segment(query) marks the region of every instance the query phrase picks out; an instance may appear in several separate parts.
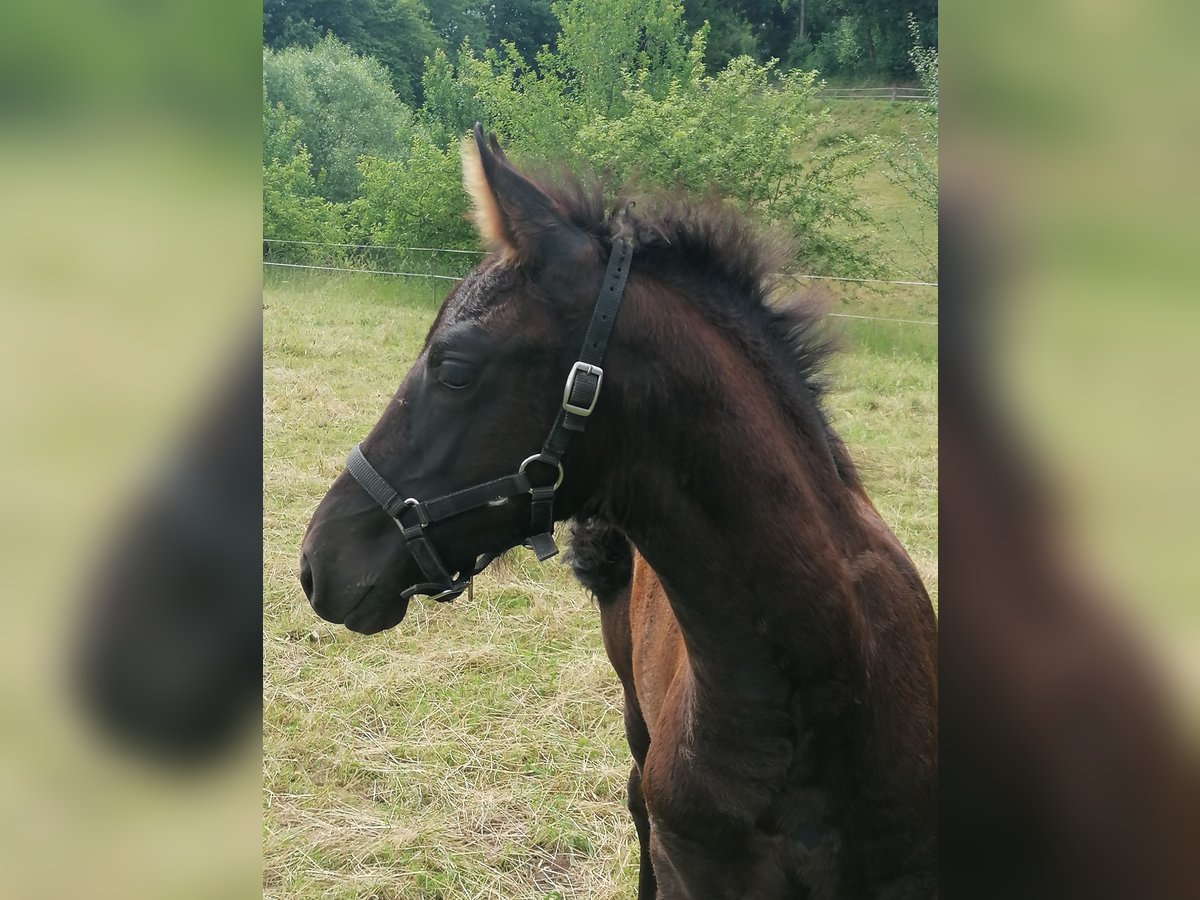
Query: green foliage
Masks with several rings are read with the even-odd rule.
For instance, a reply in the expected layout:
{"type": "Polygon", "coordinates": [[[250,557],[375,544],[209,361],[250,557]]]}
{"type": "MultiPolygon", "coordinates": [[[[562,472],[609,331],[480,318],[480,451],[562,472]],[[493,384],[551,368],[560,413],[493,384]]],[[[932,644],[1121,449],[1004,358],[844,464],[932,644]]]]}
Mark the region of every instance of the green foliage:
{"type": "Polygon", "coordinates": [[[287,162],[293,159],[302,147],[299,135],[302,124],[298,118],[289,114],[281,104],[273,104],[268,100],[264,85],[263,102],[263,163],[264,167],[275,161],[287,162]]]}
{"type": "MultiPolygon", "coordinates": [[[[432,0],[433,18],[445,40],[463,38],[456,51],[436,47],[424,60],[419,88],[425,102],[416,114],[394,94],[385,66],[328,34],[311,46],[264,52],[264,193],[272,228],[282,235],[285,222],[297,229],[291,236],[342,233],[348,243],[474,247],[477,238],[463,217],[468,201],[461,187],[458,142],[477,119],[499,135],[513,159],[566,160],[612,176],[613,188],[629,177],[647,187],[720,195],[796,238],[797,264],[811,272],[846,275],[878,274],[882,268],[871,219],[858,194],[867,165],[882,160],[890,177],[920,203],[936,210],[936,101],[927,112],[929,146],[860,136],[867,131],[828,128],[829,111],[816,100],[818,74],[756,61],[756,55],[780,42],[765,24],[795,14],[795,0],[698,0],[689,14],[679,0],[558,0],[552,6],[562,26],[552,49],[545,40],[534,62],[525,42],[497,41],[494,15],[503,5],[534,23],[542,8],[535,0],[485,5],[475,0],[432,0]],[[706,15],[690,39],[686,15],[706,15]],[[281,196],[288,189],[296,196],[290,206],[281,196]],[[710,50],[714,29],[721,49],[710,50]]],[[[880,52],[882,11],[837,0],[807,0],[806,27],[813,38],[792,50],[836,70],[869,69],[880,52]]],[[[305,0],[270,23],[280,41],[335,18],[326,5],[305,0]]],[[[936,92],[936,49],[924,48],[920,15],[910,17],[911,68],[936,92]]],[[[344,17],[389,7],[387,0],[352,0],[344,17]]],[[[368,262],[384,259],[371,249],[368,262]]]]}
{"type": "Polygon", "coordinates": [[[789,50],[788,59],[794,65],[819,71],[824,75],[846,78],[863,74],[872,68],[865,58],[864,48],[861,40],[862,18],[856,15],[847,15],[834,20],[828,29],[814,40],[809,34],[803,41],[798,40],[789,50]]]}
{"type": "Polygon", "coordinates": [[[912,42],[909,52],[911,62],[930,100],[924,109],[929,119],[936,130],[937,121],[939,82],[938,51],[936,47],[923,45],[921,28],[915,18],[910,14],[908,21],[912,42]]]}
{"type": "Polygon", "coordinates": [[[848,140],[803,158],[796,150],[823,123],[827,113],[814,112],[815,73],[794,71],[779,76],[773,61],[761,66],[744,56],[736,59],[714,77],[703,74],[702,42],[692,49],[692,74],[687,82],[675,81],[661,100],[639,86],[625,91],[630,113],[621,119],[597,119],[581,131],[576,150],[590,153],[592,164],[621,176],[637,175],[642,181],[695,194],[716,193],[755,211],[760,218],[791,231],[797,239],[799,262],[811,270],[839,274],[858,274],[875,271],[865,237],[856,237],[853,229],[870,221],[853,188],[863,164],[855,161],[853,141],[848,140]]]}
{"type": "Polygon", "coordinates": [[[408,103],[419,100],[420,79],[424,58],[441,44],[430,18],[429,10],[421,0],[263,0],[263,45],[278,50],[291,46],[312,47],[329,33],[354,48],[358,54],[373,56],[384,65],[391,85],[399,97],[408,103]]]}
{"type": "Polygon", "coordinates": [[[362,177],[359,196],[351,203],[349,213],[359,240],[377,245],[426,246],[453,248],[474,248],[479,242],[473,226],[466,218],[468,202],[461,186],[461,169],[458,147],[440,148],[419,134],[413,140],[404,162],[367,157],[360,162],[362,177]]]}
{"type": "MultiPolygon", "coordinates": [[[[268,240],[303,241],[345,243],[339,209],[318,195],[315,183],[309,171],[310,161],[308,152],[302,145],[289,160],[274,158],[263,167],[263,237],[268,240]]],[[[269,243],[271,259],[287,261],[309,261],[328,258],[328,253],[315,246],[269,243]]]]}
{"type": "MultiPolygon", "coordinates": [[[[485,47],[489,45],[490,33],[488,18],[488,4],[473,0],[426,0],[429,15],[435,29],[447,49],[459,48],[465,41],[476,47],[485,47]]],[[[439,47],[436,52],[443,52],[443,48],[439,47]]]]}
{"type": "Polygon", "coordinates": [[[525,61],[534,62],[544,46],[553,44],[558,28],[558,22],[551,8],[551,0],[493,0],[483,6],[488,20],[491,44],[474,44],[479,50],[500,48],[511,43],[525,61]]]}
{"type": "Polygon", "coordinates": [[[587,111],[577,97],[568,92],[568,84],[547,66],[540,73],[526,63],[511,43],[499,51],[488,49],[481,59],[468,51],[459,56],[458,76],[473,99],[473,109],[487,125],[520,154],[546,159],[561,158],[586,120],[587,111]]]}
{"type": "Polygon", "coordinates": [[[762,60],[757,30],[747,17],[747,11],[742,8],[742,4],[734,4],[720,0],[689,0],[685,5],[684,14],[688,29],[695,33],[707,22],[709,30],[704,60],[707,72],[714,73],[720,71],[733,59],[739,56],[747,56],[762,60]]]}
{"type": "Polygon", "coordinates": [[[909,25],[913,43],[910,52],[914,67],[920,75],[922,84],[931,99],[922,105],[922,118],[926,127],[920,140],[879,141],[878,146],[882,158],[886,164],[889,179],[901,187],[914,199],[936,215],[939,195],[937,164],[938,143],[938,50],[922,46],[920,27],[911,15],[909,25]]]}
{"type": "Polygon", "coordinates": [[[359,180],[357,161],[360,156],[369,155],[390,159],[401,159],[413,137],[413,112],[394,93],[384,67],[373,58],[357,56],[347,45],[329,35],[310,49],[295,47],[278,52],[264,49],[263,76],[268,103],[280,105],[299,122],[297,137],[311,155],[312,173],[323,196],[334,201],[346,201],[354,196],[359,180]]]}
{"type": "MultiPolygon", "coordinates": [[[[440,147],[445,148],[453,144],[472,127],[474,122],[484,117],[474,86],[467,81],[458,77],[458,68],[451,61],[445,51],[439,49],[426,62],[422,83],[425,100],[421,112],[422,121],[427,132],[440,147]]],[[[471,56],[470,43],[463,46],[460,56],[471,56]]]]}
{"type": "MultiPolygon", "coordinates": [[[[908,20],[913,19],[936,47],[937,21],[937,0],[908,0],[903,4],[879,3],[863,3],[858,0],[805,0],[805,28],[803,34],[794,26],[781,29],[788,37],[786,48],[775,51],[791,65],[818,69],[825,77],[892,81],[912,79],[916,73],[909,52],[910,42],[908,20]]],[[[780,7],[788,11],[794,24],[798,18],[800,0],[782,0],[780,7]]]]}
{"type": "Polygon", "coordinates": [[[543,68],[556,73],[588,111],[609,117],[625,112],[624,91],[629,73],[639,73],[641,87],[656,97],[664,96],[673,81],[685,77],[690,72],[687,60],[688,46],[683,19],[683,4],[678,0],[559,0],[552,5],[560,25],[556,54],[543,56],[539,61],[543,68]]]}
{"type": "MultiPolygon", "coordinates": [[[[800,262],[811,270],[850,275],[876,271],[864,226],[870,220],[854,189],[862,168],[855,141],[847,138],[802,157],[796,150],[822,124],[825,114],[814,113],[815,73],[779,73],[773,61],[761,66],[746,56],[735,59],[715,77],[704,74],[706,26],[693,39],[680,60],[675,51],[656,55],[580,46],[584,36],[600,30],[595,10],[559,9],[574,16],[575,42],[560,37],[561,59],[545,54],[540,72],[527,66],[513,45],[478,56],[465,48],[454,68],[446,57],[434,57],[427,69],[427,90],[438,102],[460,135],[476,115],[503,138],[515,157],[580,160],[593,170],[610,173],[616,183],[634,176],[645,185],[725,196],[796,235],[800,262]],[[607,77],[566,77],[587,64],[597,73],[608,67],[607,77]]],[[[660,35],[680,37],[678,8],[663,4],[661,16],[638,19],[629,7],[627,21],[649,21],[660,35]]],[[[646,26],[637,25],[626,34],[633,48],[643,47],[646,26]]],[[[616,16],[625,0],[616,0],[609,12],[616,16]]]]}
{"type": "Polygon", "coordinates": [[[838,22],[837,26],[825,37],[823,42],[827,42],[834,62],[838,71],[847,74],[854,74],[858,69],[862,54],[858,34],[862,27],[861,20],[859,16],[844,16],[838,22]]]}
{"type": "MultiPolygon", "coordinates": [[[[264,90],[263,110],[263,237],[272,240],[344,242],[340,210],[319,195],[311,170],[311,157],[298,136],[303,125],[300,120],[288,114],[282,105],[269,103],[264,90]]],[[[303,245],[269,243],[271,259],[286,261],[302,261],[322,258],[318,248],[303,245]]]]}

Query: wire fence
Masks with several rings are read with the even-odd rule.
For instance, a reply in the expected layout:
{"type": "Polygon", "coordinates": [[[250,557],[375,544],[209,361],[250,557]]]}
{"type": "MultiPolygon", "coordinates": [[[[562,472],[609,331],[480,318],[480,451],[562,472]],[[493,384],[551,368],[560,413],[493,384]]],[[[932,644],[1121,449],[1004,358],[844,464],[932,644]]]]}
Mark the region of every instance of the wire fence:
{"type": "Polygon", "coordinates": [[[359,244],[263,238],[264,243],[270,244],[312,246],[323,246],[369,250],[415,251],[420,252],[455,254],[463,254],[475,256],[481,256],[486,255],[484,251],[463,249],[419,247],[410,247],[393,245],[359,244]]]}
{"type": "MultiPolygon", "coordinates": [[[[392,245],[376,245],[264,238],[264,266],[274,268],[429,279],[431,285],[433,302],[439,300],[436,284],[440,281],[456,282],[461,280],[485,253],[480,250],[392,245]],[[345,254],[332,265],[269,258],[275,246],[301,248],[309,254],[320,248],[334,248],[338,251],[355,251],[345,263],[345,254]],[[392,264],[386,268],[379,267],[390,259],[392,264]]],[[[939,282],[903,279],[858,278],[832,275],[791,273],[790,277],[802,280],[814,280],[882,286],[915,287],[937,289],[939,282]]],[[[934,320],[842,313],[829,313],[829,317],[855,320],[874,321],[938,328],[938,322],[934,320]]]]}
{"type": "Polygon", "coordinates": [[[325,266],[269,261],[264,260],[262,264],[272,267],[354,273],[438,279],[456,282],[462,280],[459,276],[381,270],[377,269],[325,266]]]}
{"type": "Polygon", "coordinates": [[[930,96],[922,87],[902,86],[882,86],[878,87],[825,87],[817,95],[823,99],[865,99],[884,100],[893,102],[902,101],[930,101],[930,96]]]}

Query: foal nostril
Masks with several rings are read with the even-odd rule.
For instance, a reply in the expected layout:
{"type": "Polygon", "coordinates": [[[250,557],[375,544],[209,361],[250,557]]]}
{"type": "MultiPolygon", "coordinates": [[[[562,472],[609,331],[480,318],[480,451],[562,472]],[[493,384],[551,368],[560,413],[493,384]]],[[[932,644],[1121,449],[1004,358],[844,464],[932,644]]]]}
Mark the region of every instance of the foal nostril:
{"type": "Polygon", "coordinates": [[[302,553],[300,563],[300,572],[299,579],[306,596],[311,605],[313,598],[313,578],[312,569],[306,554],[302,553]]]}

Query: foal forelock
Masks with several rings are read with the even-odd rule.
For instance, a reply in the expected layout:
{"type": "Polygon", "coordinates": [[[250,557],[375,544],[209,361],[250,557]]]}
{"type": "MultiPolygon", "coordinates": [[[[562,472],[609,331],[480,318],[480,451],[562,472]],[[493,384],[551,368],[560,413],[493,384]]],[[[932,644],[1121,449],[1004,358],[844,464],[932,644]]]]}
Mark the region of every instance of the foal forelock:
{"type": "Polygon", "coordinates": [[[431,334],[442,328],[483,319],[511,277],[510,271],[499,260],[489,257],[475,269],[468,273],[447,298],[433,324],[431,334]]]}

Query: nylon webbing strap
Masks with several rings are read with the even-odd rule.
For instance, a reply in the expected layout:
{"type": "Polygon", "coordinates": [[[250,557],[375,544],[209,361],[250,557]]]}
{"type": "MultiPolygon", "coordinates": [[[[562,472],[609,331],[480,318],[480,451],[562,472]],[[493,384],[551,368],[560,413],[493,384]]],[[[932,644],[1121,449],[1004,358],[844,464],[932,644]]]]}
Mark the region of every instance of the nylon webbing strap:
{"type": "Polygon", "coordinates": [[[522,476],[512,475],[503,477],[425,502],[422,505],[430,522],[436,522],[482,506],[496,500],[517,496],[530,490],[528,483],[522,476]]]}
{"type": "MultiPolygon", "coordinates": [[[[606,272],[580,352],[579,361],[598,369],[603,361],[616,319],[629,273],[633,247],[629,239],[620,239],[614,242],[606,272]]],[[[543,447],[543,456],[556,462],[560,461],[566,450],[573,434],[583,432],[588,418],[561,409],[543,447]]],[[[573,377],[568,386],[568,399],[577,406],[593,405],[603,376],[573,369],[573,377]]]]}
{"type": "Polygon", "coordinates": [[[613,328],[629,272],[633,244],[627,239],[620,239],[614,242],[605,276],[579,358],[584,362],[598,365],[602,362],[613,328]]]}
{"type": "Polygon", "coordinates": [[[413,555],[426,577],[444,584],[450,583],[452,579],[447,568],[424,530],[423,526],[418,525],[410,529],[405,529],[404,534],[410,551],[413,555]]]}
{"type": "Polygon", "coordinates": [[[393,518],[397,518],[403,507],[403,500],[391,486],[365,458],[358,444],[354,446],[347,459],[346,466],[349,472],[370,496],[393,518]]]}
{"type": "Polygon", "coordinates": [[[558,549],[553,540],[553,505],[555,486],[531,488],[531,536],[528,543],[540,562],[557,554],[558,549]]]}

